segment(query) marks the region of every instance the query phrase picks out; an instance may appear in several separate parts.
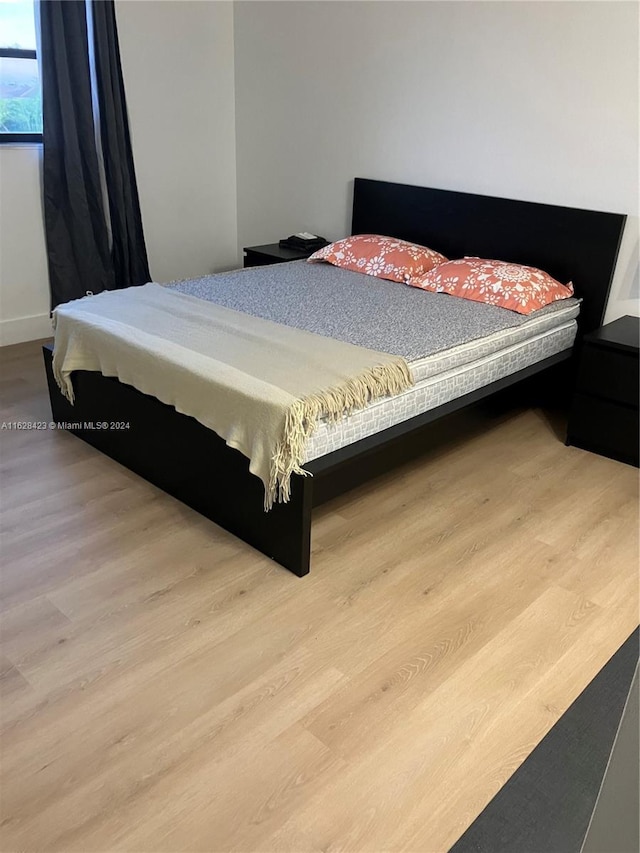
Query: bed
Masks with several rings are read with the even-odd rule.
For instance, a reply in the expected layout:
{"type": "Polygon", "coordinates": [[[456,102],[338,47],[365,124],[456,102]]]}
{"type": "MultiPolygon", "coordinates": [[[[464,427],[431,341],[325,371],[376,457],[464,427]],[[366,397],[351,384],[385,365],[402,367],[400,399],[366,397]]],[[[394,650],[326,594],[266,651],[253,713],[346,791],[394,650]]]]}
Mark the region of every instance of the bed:
{"type": "MultiPolygon", "coordinates": [[[[61,393],[53,377],[51,347],[43,348],[53,419],[68,425],[68,430],[236,535],[300,577],[310,570],[310,539],[313,508],[403,460],[424,441],[424,432],[433,421],[537,374],[553,371],[571,359],[575,335],[575,315],[566,315],[548,327],[506,332],[506,342],[497,331],[466,348],[459,344],[452,363],[438,366],[439,352],[423,362],[415,386],[402,395],[402,399],[371,405],[335,426],[320,423],[307,447],[304,468],[311,476],[293,476],[289,501],[264,512],[262,482],[249,472],[247,459],[198,421],[116,379],[91,371],[73,373],[74,406],[61,393]],[[87,423],[128,424],[128,429],[85,429],[87,423]]],[[[597,327],[602,322],[625,221],[622,215],[559,207],[357,178],[354,182],[352,234],[378,233],[433,247],[451,259],[465,255],[494,258],[540,267],[560,281],[572,281],[580,301],[579,334],[597,327]]],[[[287,273],[290,277],[303,262],[295,262],[287,273]]]]}

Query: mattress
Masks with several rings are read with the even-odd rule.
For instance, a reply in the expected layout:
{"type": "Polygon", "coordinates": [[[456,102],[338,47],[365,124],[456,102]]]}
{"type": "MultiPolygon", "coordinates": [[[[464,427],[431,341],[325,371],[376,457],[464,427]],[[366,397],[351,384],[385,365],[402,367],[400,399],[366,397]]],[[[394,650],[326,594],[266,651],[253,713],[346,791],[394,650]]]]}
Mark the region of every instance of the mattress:
{"type": "Polygon", "coordinates": [[[416,416],[571,347],[577,331],[578,299],[561,300],[526,316],[502,308],[427,291],[322,264],[298,261],[216,274],[166,285],[184,293],[259,317],[372,349],[399,355],[407,360],[416,385],[399,396],[376,402],[332,425],[321,419],[308,444],[305,456],[307,462],[416,416]]]}
{"type": "MultiPolygon", "coordinates": [[[[578,317],[579,305],[576,300],[570,299],[555,304],[553,312],[545,313],[537,312],[518,326],[500,330],[492,334],[471,340],[464,343],[408,363],[414,380],[417,383],[429,378],[480,360],[493,354],[501,352],[522,341],[526,341],[544,333],[555,329],[578,317]]],[[[442,298],[448,298],[442,293],[442,298]]]]}
{"type": "Polygon", "coordinates": [[[525,339],[508,343],[504,335],[503,346],[495,346],[496,342],[472,342],[465,354],[482,351],[483,345],[488,350],[473,359],[463,360],[463,354],[459,352],[438,355],[437,359],[424,359],[420,365],[411,364],[412,369],[421,368],[423,378],[405,392],[392,398],[375,402],[337,423],[330,424],[322,419],[307,445],[304,461],[308,462],[442,405],[572,347],[577,331],[576,319],[565,319],[558,327],[538,329],[525,339]],[[444,367],[436,373],[431,372],[438,366],[444,367]]]}
{"type": "MultiPolygon", "coordinates": [[[[370,349],[401,356],[414,367],[414,375],[417,380],[425,378],[419,360],[466,345],[470,341],[483,341],[478,351],[461,350],[458,357],[469,360],[486,353],[482,348],[492,346],[493,336],[510,330],[514,335],[513,342],[528,336],[532,323],[553,324],[558,322],[557,315],[567,311],[578,312],[578,302],[574,298],[554,303],[527,316],[495,306],[426,291],[403,284],[341,269],[329,264],[308,264],[305,260],[221,273],[167,285],[176,290],[238,311],[370,349]]],[[[429,370],[440,372],[443,368],[436,363],[429,370]]]]}

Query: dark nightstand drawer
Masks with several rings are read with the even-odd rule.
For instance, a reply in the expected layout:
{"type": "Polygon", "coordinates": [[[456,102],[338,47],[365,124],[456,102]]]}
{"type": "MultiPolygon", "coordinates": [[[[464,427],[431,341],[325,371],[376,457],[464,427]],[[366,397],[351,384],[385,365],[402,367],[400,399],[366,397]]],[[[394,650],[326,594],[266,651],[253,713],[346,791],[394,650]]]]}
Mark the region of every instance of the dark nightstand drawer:
{"type": "Polygon", "coordinates": [[[245,250],[244,267],[245,268],[281,263],[286,262],[290,259],[260,253],[249,250],[245,250]]]}
{"type": "Polygon", "coordinates": [[[258,246],[246,247],[243,250],[245,254],[244,263],[244,268],[281,263],[305,259],[309,257],[316,249],[292,249],[287,247],[283,247],[277,244],[267,244],[258,246]]]}
{"type": "Polygon", "coordinates": [[[585,345],[582,354],[578,379],[577,390],[638,407],[639,363],[637,354],[607,349],[600,346],[585,345]]]}
{"type": "Polygon", "coordinates": [[[575,393],[569,424],[568,443],[623,461],[638,465],[639,417],[637,409],[579,393],[575,393]]]}

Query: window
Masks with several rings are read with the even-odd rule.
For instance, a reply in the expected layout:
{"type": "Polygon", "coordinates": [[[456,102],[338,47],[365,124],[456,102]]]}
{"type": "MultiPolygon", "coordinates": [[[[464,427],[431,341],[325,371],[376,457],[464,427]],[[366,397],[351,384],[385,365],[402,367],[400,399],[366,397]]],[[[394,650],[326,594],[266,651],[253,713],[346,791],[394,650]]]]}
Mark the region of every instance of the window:
{"type": "Polygon", "coordinates": [[[0,142],[42,142],[42,110],[38,63],[36,57],[36,32],[33,0],[0,0],[0,142]]]}

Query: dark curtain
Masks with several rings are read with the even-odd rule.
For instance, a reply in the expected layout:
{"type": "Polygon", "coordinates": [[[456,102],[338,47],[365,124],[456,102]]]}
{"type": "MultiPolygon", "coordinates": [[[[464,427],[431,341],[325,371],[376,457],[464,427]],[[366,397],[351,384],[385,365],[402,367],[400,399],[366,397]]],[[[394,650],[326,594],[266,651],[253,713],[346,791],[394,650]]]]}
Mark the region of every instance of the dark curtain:
{"type": "Polygon", "coordinates": [[[112,233],[112,255],[115,280],[119,287],[145,283],[150,280],[128,123],[114,5],[113,0],[92,0],[92,8],[95,54],[95,65],[98,93],[101,137],[112,233]]]}
{"type": "Polygon", "coordinates": [[[98,291],[145,283],[150,280],[131,150],[120,64],[113,0],[101,0],[93,5],[97,91],[93,93],[86,5],[84,0],[42,0],[40,4],[41,58],[43,101],[43,186],[45,226],[52,306],[98,291]],[[98,143],[102,149],[109,198],[103,196],[99,164],[98,143]],[[101,117],[97,134],[94,102],[101,117]],[[111,238],[107,226],[105,208],[109,211],[111,238]]]}
{"type": "Polygon", "coordinates": [[[96,292],[113,288],[115,282],[105,218],[95,137],[85,2],[81,0],[44,0],[40,6],[42,89],[43,111],[43,178],[44,212],[52,308],[60,303],[83,296],[88,291],[96,292]]]}

